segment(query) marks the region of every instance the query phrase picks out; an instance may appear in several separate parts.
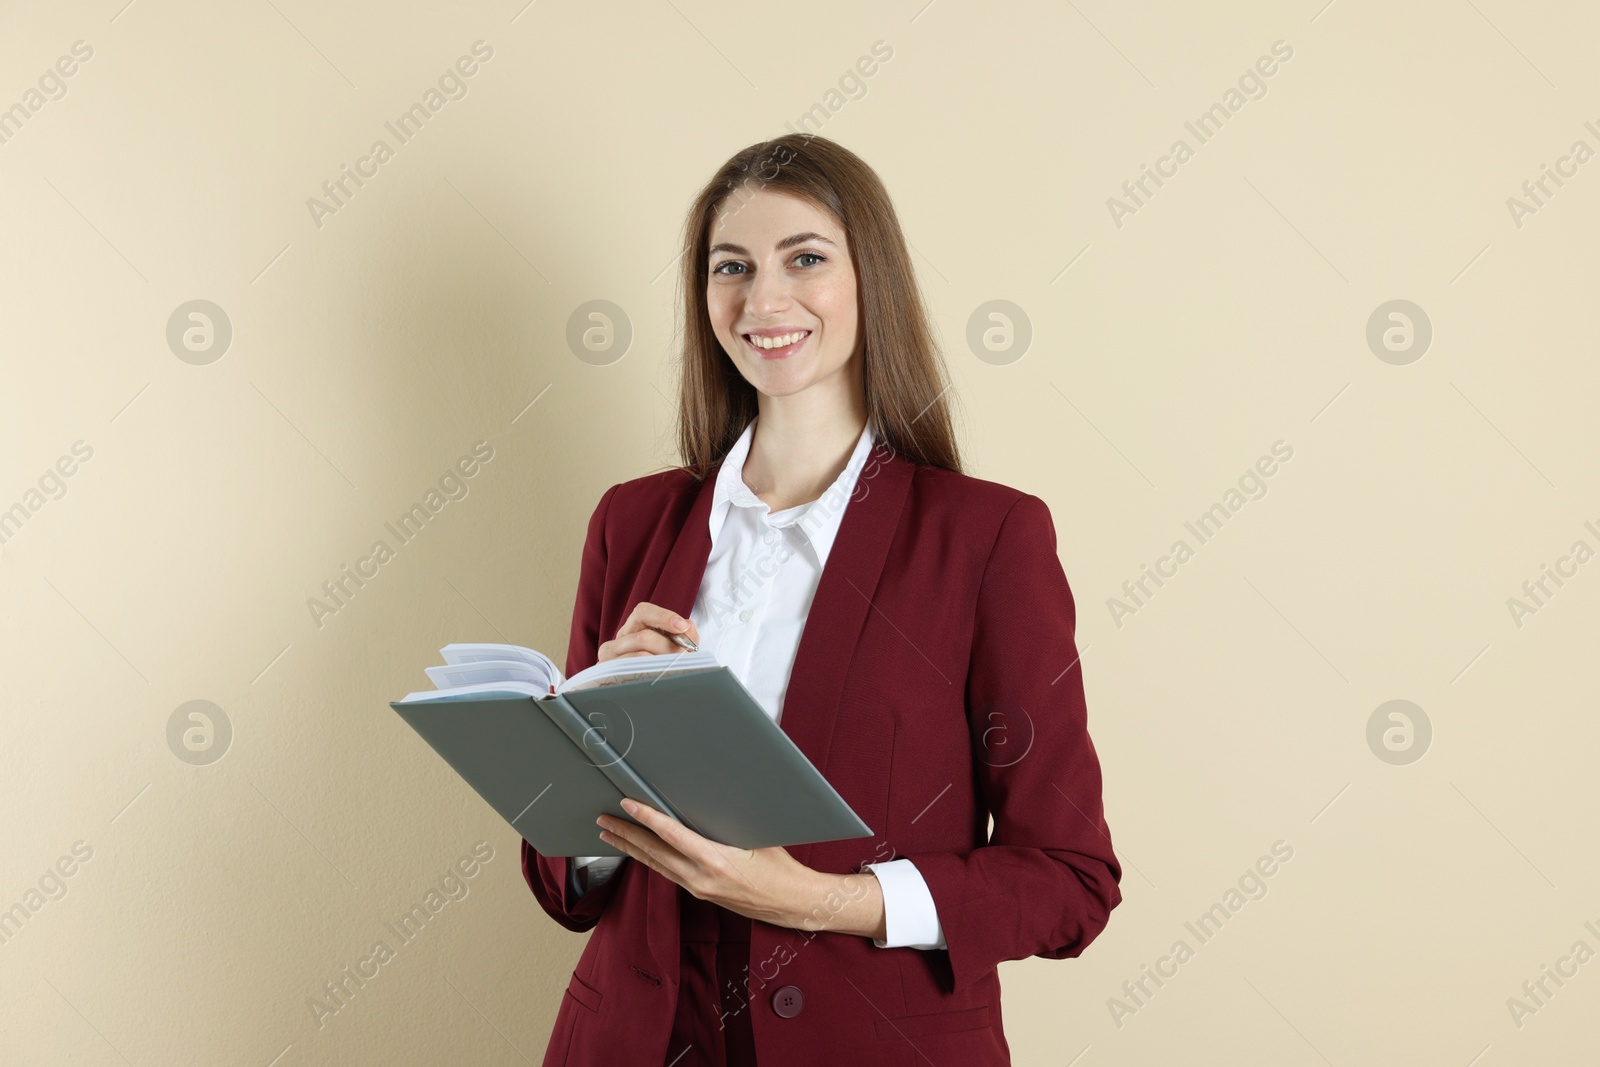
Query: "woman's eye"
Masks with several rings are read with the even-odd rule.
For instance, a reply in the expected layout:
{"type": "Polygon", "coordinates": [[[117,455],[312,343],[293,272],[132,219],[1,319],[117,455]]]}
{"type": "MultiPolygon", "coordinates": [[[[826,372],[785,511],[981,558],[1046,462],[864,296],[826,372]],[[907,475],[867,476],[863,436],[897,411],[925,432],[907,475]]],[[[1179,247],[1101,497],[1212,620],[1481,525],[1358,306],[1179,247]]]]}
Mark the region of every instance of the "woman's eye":
{"type": "MultiPolygon", "coordinates": [[[[739,261],[729,260],[721,263],[711,269],[712,275],[736,276],[748,273],[747,265],[739,261]]],[[[803,252],[797,254],[794,259],[795,264],[803,268],[808,268],[827,261],[825,256],[814,252],[803,252]]]]}

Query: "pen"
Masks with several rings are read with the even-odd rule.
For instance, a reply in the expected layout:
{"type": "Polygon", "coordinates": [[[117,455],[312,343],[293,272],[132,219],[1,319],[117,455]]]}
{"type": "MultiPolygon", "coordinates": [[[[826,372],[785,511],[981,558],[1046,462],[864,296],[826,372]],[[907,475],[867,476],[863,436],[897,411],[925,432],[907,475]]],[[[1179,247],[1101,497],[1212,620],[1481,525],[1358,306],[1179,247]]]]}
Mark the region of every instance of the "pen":
{"type": "Polygon", "coordinates": [[[651,628],[668,637],[681,647],[691,652],[698,651],[698,647],[696,643],[685,634],[670,632],[659,627],[652,626],[651,628]]]}

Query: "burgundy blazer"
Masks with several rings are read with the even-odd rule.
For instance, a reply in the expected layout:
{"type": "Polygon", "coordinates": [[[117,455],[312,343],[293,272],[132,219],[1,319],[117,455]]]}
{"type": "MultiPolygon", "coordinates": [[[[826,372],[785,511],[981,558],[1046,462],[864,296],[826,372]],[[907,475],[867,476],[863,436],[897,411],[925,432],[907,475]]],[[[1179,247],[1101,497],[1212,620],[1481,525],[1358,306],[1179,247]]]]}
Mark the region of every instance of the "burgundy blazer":
{"type": "MultiPolygon", "coordinates": [[[[880,443],[859,478],[811,605],[786,693],[780,726],[875,833],[873,837],[792,847],[799,862],[830,874],[860,872],[864,863],[909,857],[928,884],[948,949],[877,948],[867,937],[751,923],[748,1005],[761,1067],[813,1067],[818,1064],[1007,1064],[996,964],[1006,959],[1076,957],[1099,934],[1120,899],[1120,869],[1103,816],[1101,770],[1087,729],[1083,683],[1074,640],[1075,610],[1046,503],[1012,488],[912,462],[880,443]],[[773,1009],[774,992],[798,987],[804,1008],[788,1019],[773,1009]]],[[[592,933],[563,998],[544,1061],[545,1067],[666,1064],[679,980],[677,885],[641,864],[626,860],[610,879],[575,900],[568,887],[568,859],[543,857],[524,840],[522,870],[540,905],[563,927],[592,933]]],[[[712,547],[707,527],[716,473],[699,483],[679,468],[615,485],[604,494],[589,522],[566,666],[569,675],[591,665],[637,603],[647,601],[690,615],[712,547]]]]}

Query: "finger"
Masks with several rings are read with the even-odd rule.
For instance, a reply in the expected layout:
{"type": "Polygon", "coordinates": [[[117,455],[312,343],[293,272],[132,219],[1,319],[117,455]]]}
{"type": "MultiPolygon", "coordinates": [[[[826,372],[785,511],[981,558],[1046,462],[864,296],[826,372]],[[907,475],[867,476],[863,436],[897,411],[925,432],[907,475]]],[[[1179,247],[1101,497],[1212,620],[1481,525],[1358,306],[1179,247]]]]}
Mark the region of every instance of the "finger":
{"type": "Polygon", "coordinates": [[[678,650],[678,646],[673,643],[670,638],[653,629],[644,629],[616,639],[612,644],[617,653],[637,651],[642,651],[653,654],[661,654],[678,650]]]}
{"type": "Polygon", "coordinates": [[[671,646],[670,651],[675,652],[681,652],[698,650],[699,640],[699,635],[694,623],[690,619],[688,631],[665,631],[661,628],[652,626],[646,632],[658,633],[667,638],[671,646]],[[697,646],[692,650],[685,645],[678,644],[673,638],[681,636],[697,646]]]}
{"type": "Polygon", "coordinates": [[[600,823],[606,828],[599,837],[681,884],[685,876],[684,871],[691,866],[688,860],[647,828],[606,815],[600,823]]]}
{"type": "Polygon", "coordinates": [[[658,627],[670,633],[688,633],[693,625],[691,621],[671,610],[648,602],[639,602],[617,633],[618,638],[651,627],[658,627]]]}
{"type": "MultiPolygon", "coordinates": [[[[719,871],[726,870],[727,864],[716,854],[708,855],[705,863],[678,851],[647,827],[603,815],[601,822],[610,829],[600,835],[601,839],[641,862],[683,888],[699,899],[710,899],[720,881],[719,871]]],[[[752,891],[756,888],[747,879],[743,879],[752,891]]]]}
{"type": "Polygon", "coordinates": [[[615,655],[602,650],[598,661],[603,662],[618,658],[652,657],[658,654],[647,651],[636,651],[615,655]]]}
{"type": "Polygon", "coordinates": [[[684,861],[686,874],[691,874],[696,870],[709,873],[726,872],[754,890],[754,884],[732,861],[736,858],[742,863],[754,858],[754,849],[738,849],[716,843],[648,804],[626,798],[622,803],[623,808],[645,828],[684,861]]]}
{"type": "Polygon", "coordinates": [[[682,855],[691,859],[701,850],[701,846],[709,843],[702,836],[647,803],[626,799],[621,803],[624,810],[666,844],[682,855]]]}
{"type": "Polygon", "coordinates": [[[624,853],[624,855],[648,866],[655,868],[648,855],[629,841],[617,834],[606,830],[601,830],[598,835],[599,840],[611,846],[624,853]]]}
{"type": "Polygon", "coordinates": [[[664,634],[670,638],[672,634],[680,634],[687,637],[697,645],[699,644],[699,634],[697,626],[692,619],[661,609],[664,613],[661,620],[646,622],[644,625],[664,634]]]}
{"type": "Polygon", "coordinates": [[[633,844],[610,832],[601,832],[598,839],[619,851],[626,857],[670,878],[670,873],[664,870],[645,852],[633,844]]]}
{"type": "Polygon", "coordinates": [[[681,650],[668,637],[652,629],[644,629],[604,643],[599,650],[599,660],[605,660],[629,654],[647,654],[652,655],[667,654],[681,650]]]}

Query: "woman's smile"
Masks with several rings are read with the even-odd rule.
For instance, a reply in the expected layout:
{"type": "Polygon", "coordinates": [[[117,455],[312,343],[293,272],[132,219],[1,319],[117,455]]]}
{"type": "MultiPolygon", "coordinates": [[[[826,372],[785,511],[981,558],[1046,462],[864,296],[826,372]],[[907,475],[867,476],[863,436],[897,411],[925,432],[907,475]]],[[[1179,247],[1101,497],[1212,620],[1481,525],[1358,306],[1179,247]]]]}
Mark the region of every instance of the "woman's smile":
{"type": "Polygon", "coordinates": [[[781,360],[798,353],[812,333],[809,329],[785,327],[779,327],[750,331],[742,334],[746,347],[764,360],[781,360]]]}

